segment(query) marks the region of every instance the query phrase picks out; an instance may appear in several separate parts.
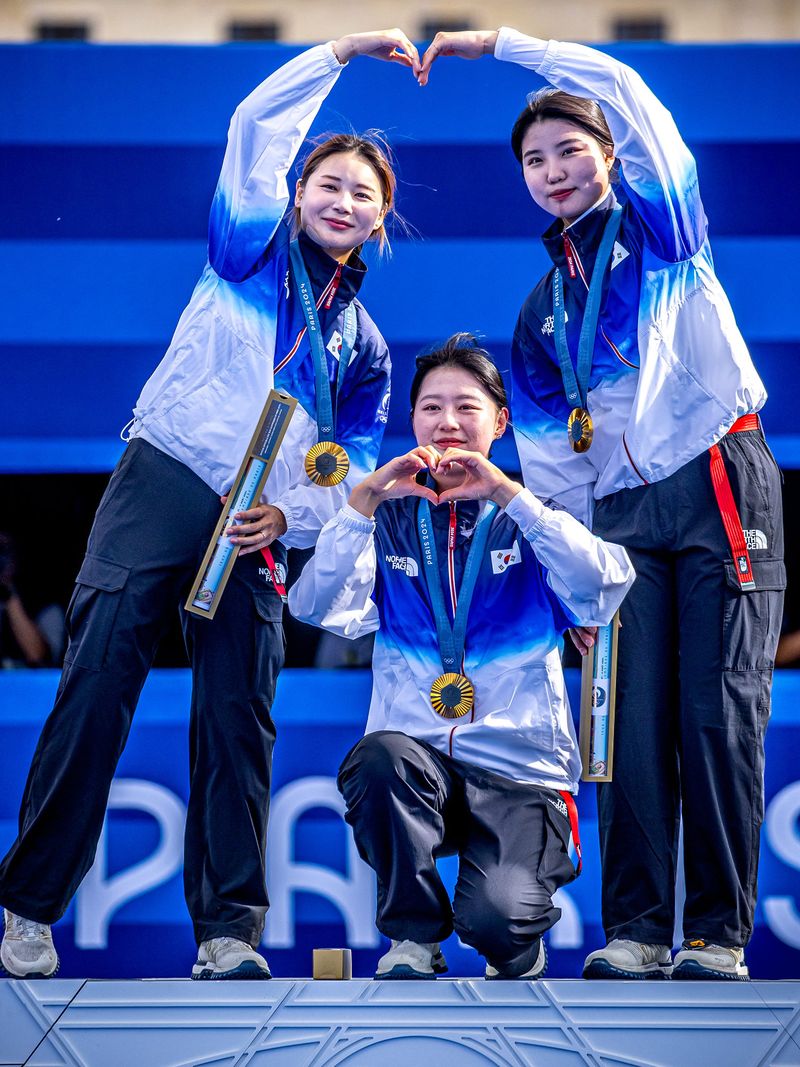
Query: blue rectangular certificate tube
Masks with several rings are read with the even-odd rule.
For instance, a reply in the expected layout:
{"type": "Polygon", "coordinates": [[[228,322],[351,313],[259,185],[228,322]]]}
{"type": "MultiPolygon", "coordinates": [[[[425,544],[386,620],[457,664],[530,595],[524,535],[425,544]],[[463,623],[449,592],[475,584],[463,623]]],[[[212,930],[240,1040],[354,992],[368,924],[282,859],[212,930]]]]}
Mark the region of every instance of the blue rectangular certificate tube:
{"type": "Polygon", "coordinates": [[[239,551],[239,546],[232,543],[227,531],[235,524],[234,516],[255,506],[260,498],[297,403],[291,395],[272,389],[269,395],[232,489],[213,534],[191,591],[185,605],[185,610],[208,619],[212,619],[239,551]]]}
{"type": "Polygon", "coordinates": [[[203,577],[196,595],[192,602],[193,606],[208,611],[232,556],[236,554],[237,546],[232,543],[226,531],[233,525],[238,525],[232,517],[237,513],[248,509],[255,503],[260,495],[260,483],[267,463],[259,457],[252,457],[239,486],[221,533],[217,540],[216,547],[203,577]]]}
{"type": "Polygon", "coordinates": [[[616,667],[619,619],[617,614],[607,626],[599,627],[594,644],[584,659],[582,674],[580,728],[580,747],[583,767],[582,780],[599,782],[612,781],[615,707],[616,667]]]}
{"type": "Polygon", "coordinates": [[[613,623],[598,629],[597,639],[594,651],[594,660],[592,676],[592,698],[589,761],[589,774],[593,776],[604,776],[608,773],[609,751],[609,713],[611,689],[612,667],[613,623]]]}

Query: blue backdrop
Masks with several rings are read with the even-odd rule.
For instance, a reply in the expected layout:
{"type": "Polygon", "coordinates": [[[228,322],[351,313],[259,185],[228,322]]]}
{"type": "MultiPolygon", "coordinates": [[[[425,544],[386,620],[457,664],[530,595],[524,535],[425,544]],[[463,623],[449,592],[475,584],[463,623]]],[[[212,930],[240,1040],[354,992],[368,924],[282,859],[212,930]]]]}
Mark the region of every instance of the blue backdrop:
{"type": "MultiPolygon", "coordinates": [[[[298,50],[280,46],[169,47],[0,45],[4,83],[0,125],[0,471],[106,470],[122,448],[118,437],[144,381],[161,356],[204,262],[207,214],[231,112],[252,87],[298,50]]],[[[537,238],[547,221],[528,196],[508,146],[508,133],[527,91],[539,84],[529,72],[495,60],[440,62],[424,91],[398,66],[360,59],[344,71],[311,131],[382,126],[396,149],[400,175],[399,209],[413,228],[408,236],[397,230],[392,258],[375,266],[362,297],[390,343],[396,370],[387,450],[407,431],[406,406],[412,354],[456,329],[481,333],[504,367],[518,307],[547,264],[537,238]]],[[[615,45],[608,50],[638,69],[674,114],[698,161],[718,270],[770,392],[764,423],[782,465],[800,466],[800,436],[797,425],[800,318],[796,313],[796,264],[800,258],[800,199],[793,193],[800,164],[800,46],[615,45]]],[[[514,463],[510,434],[498,457],[514,463]]]]}
{"type": "MultiPolygon", "coordinates": [[[[183,671],[155,671],[146,684],[134,726],[113,786],[110,810],[95,864],[63,921],[54,928],[65,976],[186,976],[194,959],[194,942],[182,895],[181,839],[187,794],[189,675],[183,671]]],[[[365,672],[286,671],[281,675],[274,715],[278,728],[270,835],[268,884],[273,902],[264,941],[272,972],[281,977],[310,977],[313,947],[352,947],[356,975],[371,975],[383,945],[374,927],[374,885],[370,870],[356,857],[350,833],[343,821],[334,779],[342,757],[362,734],[369,697],[369,675],[365,672]]],[[[761,979],[800,976],[800,781],[800,672],[785,672],[776,676],[773,719],[767,733],[767,814],[763,833],[757,929],[747,957],[753,974],[761,979]]],[[[0,855],[13,840],[19,799],[40,727],[48,712],[57,683],[56,672],[6,672],[0,678],[0,855]]],[[[577,977],[586,953],[603,942],[599,912],[599,873],[594,785],[583,785],[579,798],[585,869],[579,879],[557,898],[564,914],[550,936],[550,977],[577,977]]],[[[482,975],[484,962],[452,936],[444,950],[454,976],[482,975]]],[[[578,672],[568,672],[573,707],[577,707],[578,672]]],[[[453,883],[455,859],[442,863],[446,881],[453,883]]]]}

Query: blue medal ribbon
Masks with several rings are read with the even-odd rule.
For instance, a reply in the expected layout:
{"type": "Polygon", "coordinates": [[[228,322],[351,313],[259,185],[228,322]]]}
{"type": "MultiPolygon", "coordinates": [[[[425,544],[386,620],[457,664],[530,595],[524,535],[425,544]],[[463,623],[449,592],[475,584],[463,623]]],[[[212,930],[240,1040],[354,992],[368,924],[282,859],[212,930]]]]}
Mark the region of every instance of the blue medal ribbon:
{"type": "Polygon", "coordinates": [[[556,267],[553,278],[553,318],[556,349],[567,400],[572,406],[586,409],[589,379],[599,316],[605,271],[612,254],[614,245],[621,221],[622,208],[616,205],[609,215],[598,250],[593,270],[580,332],[576,373],[567,342],[563,285],[560,270],[556,267]]]}
{"type": "Polygon", "coordinates": [[[456,613],[452,625],[446,608],[429,504],[427,500],[419,499],[417,511],[417,523],[423,566],[437,630],[441,660],[445,672],[460,672],[464,655],[467,623],[469,611],[492,520],[497,508],[495,502],[487,501],[474,532],[459,591],[456,613]]]}
{"type": "Polygon", "coordinates": [[[345,308],[341,351],[339,359],[335,390],[331,390],[323,337],[311,285],[298,242],[293,240],[290,245],[290,256],[294,283],[303,309],[315,372],[316,417],[319,441],[335,441],[335,426],[334,405],[338,398],[355,343],[357,330],[356,310],[352,302],[345,308]]]}

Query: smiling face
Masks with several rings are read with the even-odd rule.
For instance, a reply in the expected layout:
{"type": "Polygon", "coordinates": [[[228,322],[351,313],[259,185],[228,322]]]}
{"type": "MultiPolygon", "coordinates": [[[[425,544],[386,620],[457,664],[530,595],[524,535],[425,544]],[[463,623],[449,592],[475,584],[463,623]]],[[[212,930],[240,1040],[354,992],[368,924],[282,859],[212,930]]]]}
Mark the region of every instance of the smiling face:
{"type": "MultiPolygon", "coordinates": [[[[442,453],[449,447],[455,447],[488,455],[493,442],[504,432],[508,419],[507,408],[500,408],[469,371],[457,366],[443,366],[430,370],[422,381],[412,414],[413,429],[418,445],[433,445],[442,453]]],[[[459,482],[464,474],[455,470],[452,476],[459,482]]],[[[437,483],[443,480],[437,476],[437,483]]]]}
{"type": "Polygon", "coordinates": [[[535,122],[529,127],[522,141],[521,150],[523,175],[530,194],[536,203],[549,213],[563,220],[566,227],[601,199],[610,184],[609,172],[615,157],[606,154],[596,139],[585,131],[564,119],[550,118],[535,122]]]}
{"type": "Polygon", "coordinates": [[[332,257],[340,262],[346,262],[352,252],[380,228],[385,214],[385,208],[379,179],[372,167],[356,155],[348,152],[330,155],[302,182],[297,182],[295,204],[299,211],[301,228],[332,257]]]}

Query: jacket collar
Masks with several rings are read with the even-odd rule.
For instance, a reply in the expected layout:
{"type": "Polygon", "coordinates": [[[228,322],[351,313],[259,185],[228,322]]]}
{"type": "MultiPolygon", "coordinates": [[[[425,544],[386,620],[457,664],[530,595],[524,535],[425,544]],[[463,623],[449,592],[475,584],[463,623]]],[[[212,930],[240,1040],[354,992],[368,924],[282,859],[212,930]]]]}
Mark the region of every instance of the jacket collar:
{"type": "Polygon", "coordinates": [[[555,220],[542,236],[542,242],[552,261],[561,270],[566,282],[570,277],[567,264],[565,236],[571,243],[588,280],[591,278],[596,253],[609,215],[618,202],[611,187],[601,201],[565,229],[561,219],[555,220]]]}
{"type": "MultiPolygon", "coordinates": [[[[330,256],[303,231],[298,234],[299,245],[315,297],[319,297],[330,281],[339,266],[338,262],[330,256]]],[[[339,306],[347,305],[355,298],[359,291],[367,272],[367,267],[357,253],[353,252],[346,264],[342,266],[335,302],[339,306]]]]}

